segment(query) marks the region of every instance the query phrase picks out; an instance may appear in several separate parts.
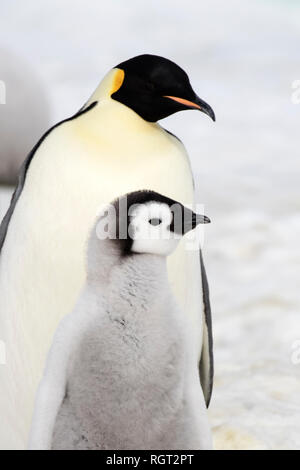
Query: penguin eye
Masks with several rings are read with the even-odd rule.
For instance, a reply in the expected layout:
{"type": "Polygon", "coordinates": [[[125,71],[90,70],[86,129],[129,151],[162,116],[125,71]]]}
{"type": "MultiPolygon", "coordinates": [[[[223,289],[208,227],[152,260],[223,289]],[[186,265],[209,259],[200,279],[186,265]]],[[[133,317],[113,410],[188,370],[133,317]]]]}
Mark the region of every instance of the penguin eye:
{"type": "Polygon", "coordinates": [[[153,219],[149,219],[149,223],[154,226],[157,226],[161,224],[162,222],[162,220],[158,218],[151,218],[153,219]]]}

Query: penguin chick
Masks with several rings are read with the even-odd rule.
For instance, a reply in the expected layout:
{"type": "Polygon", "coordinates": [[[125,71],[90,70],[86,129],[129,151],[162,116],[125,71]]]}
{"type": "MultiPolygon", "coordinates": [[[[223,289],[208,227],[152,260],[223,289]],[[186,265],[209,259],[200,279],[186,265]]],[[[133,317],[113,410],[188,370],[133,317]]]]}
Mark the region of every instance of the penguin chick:
{"type": "Polygon", "coordinates": [[[29,445],[30,449],[76,450],[135,449],[211,449],[211,438],[206,409],[199,379],[197,363],[190,352],[188,327],[169,285],[166,262],[167,256],[173,252],[184,234],[195,228],[198,224],[211,222],[206,216],[198,215],[175,201],[152,191],[138,191],[119,198],[102,212],[93,229],[89,240],[87,254],[87,280],[74,310],[62,320],[55,335],[37,395],[29,445]]]}

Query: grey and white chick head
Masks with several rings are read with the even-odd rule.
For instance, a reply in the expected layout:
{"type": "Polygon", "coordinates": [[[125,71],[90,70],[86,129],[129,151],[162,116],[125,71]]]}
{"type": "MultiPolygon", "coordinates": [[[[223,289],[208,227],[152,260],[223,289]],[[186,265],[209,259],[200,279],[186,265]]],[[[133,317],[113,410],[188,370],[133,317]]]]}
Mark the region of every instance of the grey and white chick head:
{"type": "Polygon", "coordinates": [[[107,206],[98,219],[96,231],[99,240],[109,239],[112,249],[118,252],[120,256],[126,256],[134,254],[149,254],[167,256],[171,254],[176,248],[181,238],[188,232],[193,229],[199,224],[205,224],[210,222],[209,218],[203,215],[197,214],[180,203],[174,200],[153,191],[147,190],[143,190],[130,193],[120,197],[111,204],[107,206]]]}

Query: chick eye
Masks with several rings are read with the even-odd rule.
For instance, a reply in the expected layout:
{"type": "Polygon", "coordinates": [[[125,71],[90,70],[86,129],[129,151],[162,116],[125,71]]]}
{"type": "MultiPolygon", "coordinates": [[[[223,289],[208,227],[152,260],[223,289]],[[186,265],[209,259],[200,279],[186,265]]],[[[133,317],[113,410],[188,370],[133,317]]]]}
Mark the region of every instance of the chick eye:
{"type": "Polygon", "coordinates": [[[149,219],[149,223],[154,226],[157,226],[161,224],[162,222],[162,220],[158,218],[151,218],[153,219],[149,219]]]}

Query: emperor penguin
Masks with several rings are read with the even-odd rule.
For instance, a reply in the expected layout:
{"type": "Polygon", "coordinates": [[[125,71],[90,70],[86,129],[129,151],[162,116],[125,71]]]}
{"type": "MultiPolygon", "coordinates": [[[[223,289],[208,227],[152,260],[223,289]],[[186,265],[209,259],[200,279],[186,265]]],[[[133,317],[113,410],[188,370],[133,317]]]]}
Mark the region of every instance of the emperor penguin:
{"type": "Polygon", "coordinates": [[[169,285],[166,259],[176,248],[181,237],[201,223],[210,223],[206,216],[197,214],[175,201],[152,191],[138,191],[124,196],[104,209],[90,235],[87,251],[87,280],[74,309],[62,320],[54,337],[41,383],[38,390],[29,444],[30,450],[188,450],[211,449],[211,437],[204,400],[200,388],[198,373],[191,348],[189,327],[169,285]]]}
{"type": "MultiPolygon", "coordinates": [[[[6,449],[23,449],[27,445],[35,395],[51,340],[60,320],[73,309],[86,278],[85,249],[89,233],[100,208],[121,195],[144,188],[155,191],[186,205],[194,204],[193,179],[188,155],[180,140],[160,126],[157,121],[179,111],[191,109],[201,111],[214,119],[213,109],[196,95],[185,72],[172,61],[155,55],[141,55],[121,63],[108,72],[96,90],[79,112],[48,130],[33,148],[23,165],[10,207],[0,227],[0,339],[6,346],[7,365],[0,367],[0,447],[6,449]]],[[[168,273],[170,284],[186,320],[192,325],[190,341],[193,346],[193,357],[198,366],[203,391],[207,405],[210,399],[212,383],[212,340],[208,289],[202,257],[185,248],[186,242],[184,238],[168,260],[168,273]]]]}

